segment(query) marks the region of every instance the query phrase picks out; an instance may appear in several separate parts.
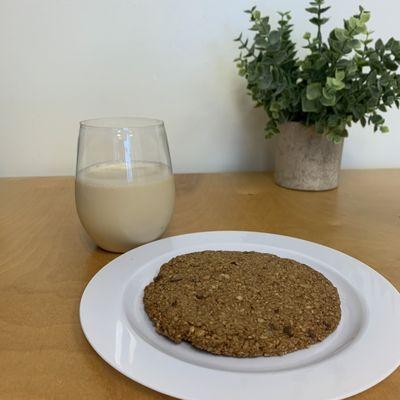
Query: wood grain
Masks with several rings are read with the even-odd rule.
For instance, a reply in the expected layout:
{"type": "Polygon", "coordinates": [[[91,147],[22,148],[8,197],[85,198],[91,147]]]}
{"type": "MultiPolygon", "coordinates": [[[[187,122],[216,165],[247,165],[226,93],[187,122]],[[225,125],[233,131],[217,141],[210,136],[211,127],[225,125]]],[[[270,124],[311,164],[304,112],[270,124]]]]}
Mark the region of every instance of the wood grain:
{"type": "MultiPolygon", "coordinates": [[[[78,314],[80,297],[86,284],[101,267],[117,256],[98,249],[87,236],[80,224],[75,211],[73,178],[69,177],[0,179],[0,399],[121,399],[152,400],[169,398],[127,379],[102,361],[86,341],[80,329],[78,314]]],[[[369,171],[343,171],[339,190],[316,193],[292,191],[275,186],[270,173],[189,174],[176,176],[177,200],[175,213],[165,236],[208,230],[251,230],[284,234],[317,242],[350,254],[376,269],[399,289],[400,285],[400,170],[373,170],[369,171]]],[[[359,400],[396,399],[400,397],[400,371],[398,370],[387,379],[373,388],[352,398],[359,400]]]]}

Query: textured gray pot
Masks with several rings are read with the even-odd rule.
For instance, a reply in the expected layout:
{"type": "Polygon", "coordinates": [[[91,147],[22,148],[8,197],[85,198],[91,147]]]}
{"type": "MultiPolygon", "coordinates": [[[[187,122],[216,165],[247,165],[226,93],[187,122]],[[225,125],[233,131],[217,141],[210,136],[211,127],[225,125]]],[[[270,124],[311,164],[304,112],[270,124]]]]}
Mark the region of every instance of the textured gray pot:
{"type": "Polygon", "coordinates": [[[343,141],[338,144],[334,143],[324,135],[316,134],[314,127],[307,127],[300,123],[296,122],[290,122],[281,125],[280,132],[277,136],[277,143],[275,153],[275,180],[278,185],[291,189],[315,191],[329,190],[329,189],[337,188],[343,147],[343,141]]]}

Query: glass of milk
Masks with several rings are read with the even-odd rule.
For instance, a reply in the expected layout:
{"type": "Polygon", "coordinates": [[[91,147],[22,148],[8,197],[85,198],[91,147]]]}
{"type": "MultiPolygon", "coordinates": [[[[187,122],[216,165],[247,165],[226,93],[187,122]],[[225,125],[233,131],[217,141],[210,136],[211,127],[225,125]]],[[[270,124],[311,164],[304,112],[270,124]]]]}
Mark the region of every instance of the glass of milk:
{"type": "Polygon", "coordinates": [[[155,240],[163,234],[170,220],[174,208],[175,188],[167,139],[164,123],[160,120],[144,118],[103,118],[81,121],[80,127],[76,173],[75,195],[77,212],[84,228],[98,246],[111,252],[124,252],[136,246],[155,240]]]}

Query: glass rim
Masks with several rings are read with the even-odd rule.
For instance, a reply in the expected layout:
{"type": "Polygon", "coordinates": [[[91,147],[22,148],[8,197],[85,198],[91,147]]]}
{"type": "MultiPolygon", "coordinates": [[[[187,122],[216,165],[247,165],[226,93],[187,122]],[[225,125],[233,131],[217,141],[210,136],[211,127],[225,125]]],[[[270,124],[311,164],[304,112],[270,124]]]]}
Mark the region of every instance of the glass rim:
{"type": "Polygon", "coordinates": [[[80,127],[97,128],[121,128],[119,129],[128,128],[144,128],[161,126],[165,125],[163,121],[159,119],[144,117],[103,117],[99,118],[96,118],[80,121],[80,127]]]}

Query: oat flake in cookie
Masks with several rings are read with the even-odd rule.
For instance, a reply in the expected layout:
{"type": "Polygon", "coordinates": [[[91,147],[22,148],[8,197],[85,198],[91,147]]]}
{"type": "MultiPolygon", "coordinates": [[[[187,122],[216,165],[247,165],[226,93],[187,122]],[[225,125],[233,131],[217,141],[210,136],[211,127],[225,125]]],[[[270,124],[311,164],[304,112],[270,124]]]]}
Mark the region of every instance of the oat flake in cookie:
{"type": "Polygon", "coordinates": [[[305,265],[289,259],[285,259],[269,254],[253,252],[219,251],[204,251],[175,257],[161,267],[159,273],[145,289],[143,298],[145,310],[158,332],[177,343],[185,341],[200,349],[216,354],[229,356],[246,357],[281,355],[305,348],[324,339],[337,328],[341,317],[340,301],[337,290],[322,274],[305,265]]]}

